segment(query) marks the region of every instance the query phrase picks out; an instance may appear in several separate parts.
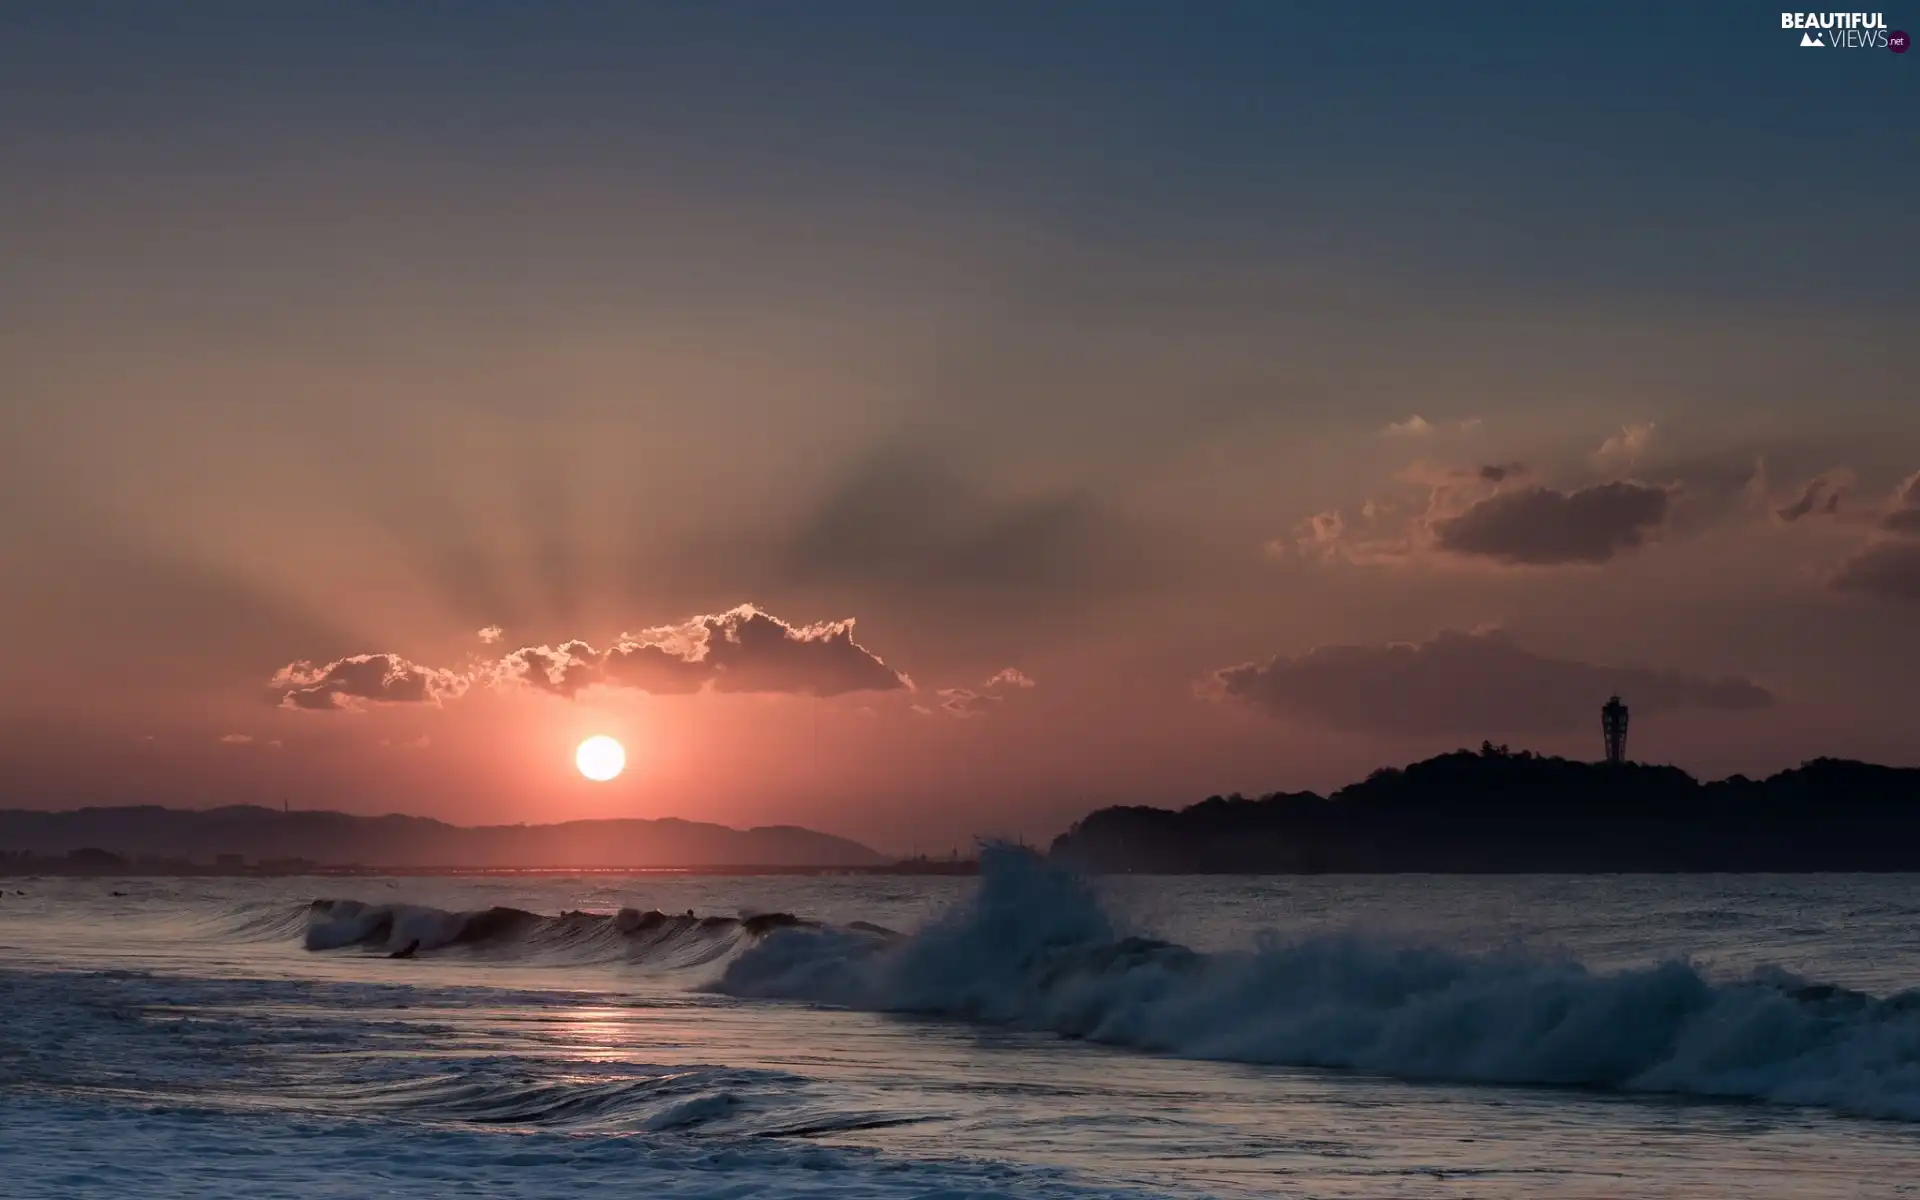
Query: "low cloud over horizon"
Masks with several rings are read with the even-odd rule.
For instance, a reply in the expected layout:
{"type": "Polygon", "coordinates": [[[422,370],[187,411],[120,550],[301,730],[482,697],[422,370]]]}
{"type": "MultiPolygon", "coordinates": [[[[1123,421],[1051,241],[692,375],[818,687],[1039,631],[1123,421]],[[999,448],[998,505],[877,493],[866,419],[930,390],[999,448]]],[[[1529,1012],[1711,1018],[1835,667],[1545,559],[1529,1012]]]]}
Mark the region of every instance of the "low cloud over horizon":
{"type": "Polygon", "coordinates": [[[1744,713],[1771,707],[1775,697],[1759,684],[1740,678],[1708,679],[1671,670],[1601,666],[1527,651],[1502,632],[1443,631],[1427,641],[1320,647],[1300,655],[1223,668],[1213,673],[1203,691],[1278,716],[1349,732],[1401,736],[1557,733],[1591,726],[1599,699],[1615,693],[1630,696],[1635,709],[1649,713],[1687,707],[1744,713]]]}

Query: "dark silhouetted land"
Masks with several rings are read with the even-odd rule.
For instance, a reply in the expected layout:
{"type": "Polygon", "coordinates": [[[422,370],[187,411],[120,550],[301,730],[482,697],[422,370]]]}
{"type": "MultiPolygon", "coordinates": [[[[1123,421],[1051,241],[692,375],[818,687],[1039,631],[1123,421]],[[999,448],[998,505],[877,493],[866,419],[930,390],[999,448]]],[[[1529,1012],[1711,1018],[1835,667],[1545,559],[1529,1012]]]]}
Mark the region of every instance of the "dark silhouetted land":
{"type": "Polygon", "coordinates": [[[248,806],[189,811],[147,806],[52,811],[0,810],[0,871],[16,873],[296,873],[317,868],[438,870],[563,869],[777,869],[882,868],[891,860],[860,843],[798,827],[778,826],[741,829],[669,818],[578,821],[545,825],[461,827],[426,818],[398,815],[371,817],[323,811],[282,811],[248,806]]]}
{"type": "Polygon", "coordinates": [[[1175,873],[1768,871],[1920,871],[1920,770],[1821,758],[1758,781],[1739,776],[1704,784],[1674,767],[1631,764],[1612,766],[1516,752],[1488,745],[1479,754],[1461,751],[1375,774],[1330,795],[1285,792],[1254,799],[1215,796],[1182,811],[1118,806],[1093,812],[1053,842],[1052,856],[1089,870],[1175,873]]]}

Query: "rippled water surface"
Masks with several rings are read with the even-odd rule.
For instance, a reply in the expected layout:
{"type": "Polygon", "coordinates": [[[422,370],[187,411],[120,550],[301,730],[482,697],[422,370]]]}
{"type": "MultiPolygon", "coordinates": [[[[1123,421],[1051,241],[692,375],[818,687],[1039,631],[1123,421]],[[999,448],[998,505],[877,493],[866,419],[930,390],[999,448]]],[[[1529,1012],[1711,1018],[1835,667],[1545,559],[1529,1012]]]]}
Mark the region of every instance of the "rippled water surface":
{"type": "Polygon", "coordinates": [[[0,1194],[22,1197],[987,1195],[1780,1197],[1920,1195],[1920,990],[1920,879],[1912,877],[1124,878],[1085,884],[1006,851],[981,879],[517,877],[450,879],[6,880],[0,915],[0,1194]]]}

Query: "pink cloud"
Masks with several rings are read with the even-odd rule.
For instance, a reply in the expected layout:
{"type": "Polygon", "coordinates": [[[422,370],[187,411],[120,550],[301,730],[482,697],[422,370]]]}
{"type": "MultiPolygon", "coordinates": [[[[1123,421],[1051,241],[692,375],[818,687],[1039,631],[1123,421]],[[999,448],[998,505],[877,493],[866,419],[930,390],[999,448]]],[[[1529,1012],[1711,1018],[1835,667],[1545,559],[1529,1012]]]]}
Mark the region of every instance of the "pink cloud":
{"type": "Polygon", "coordinates": [[[791,625],[748,604],[726,612],[622,636],[603,651],[580,639],[553,646],[526,647],[506,655],[491,673],[495,684],[518,683],[569,697],[590,686],[625,688],[659,694],[687,694],[707,688],[720,692],[756,692],[833,696],[862,691],[912,690],[912,682],[854,639],[852,619],[802,626],[791,625]]]}
{"type": "Polygon", "coordinates": [[[320,666],[301,661],[281,669],[270,681],[287,707],[311,710],[354,710],[369,704],[435,703],[460,695],[476,682],[502,688],[521,687],[570,697],[589,687],[623,688],[659,694],[688,694],[703,690],[835,696],[860,691],[912,691],[912,681],[855,640],[853,619],[796,627],[747,604],[725,612],[622,636],[603,650],[579,638],[554,645],[525,646],[465,673],[418,665],[392,654],[357,655],[320,666]]]}
{"type": "Polygon", "coordinates": [[[985,714],[992,711],[1005,700],[1007,691],[1032,689],[1036,686],[1035,681],[1016,668],[1009,667],[1001,670],[985,681],[979,689],[952,687],[940,689],[937,694],[941,697],[941,710],[958,719],[966,719],[985,714]]]}
{"type": "Polygon", "coordinates": [[[304,660],[287,665],[274,675],[269,685],[282,693],[281,704],[285,707],[313,711],[360,710],[370,703],[387,704],[425,703],[437,705],[462,694],[470,684],[467,675],[415,664],[393,653],[351,655],[319,667],[304,660]]]}

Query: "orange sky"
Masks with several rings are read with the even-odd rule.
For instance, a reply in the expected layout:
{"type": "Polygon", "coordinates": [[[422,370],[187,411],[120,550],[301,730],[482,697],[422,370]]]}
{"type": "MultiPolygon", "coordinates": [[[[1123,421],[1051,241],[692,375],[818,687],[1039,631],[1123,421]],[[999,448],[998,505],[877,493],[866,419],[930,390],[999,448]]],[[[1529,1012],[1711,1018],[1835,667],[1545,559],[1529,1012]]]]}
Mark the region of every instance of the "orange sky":
{"type": "Polygon", "coordinates": [[[1392,76],[1273,37],[1252,12],[1171,32],[1135,13],[1089,42],[1059,13],[1024,32],[1046,66],[1009,77],[991,29],[902,14],[894,42],[780,24],[652,27],[643,14],[572,16],[540,31],[359,14],[303,31],[273,18],[113,32],[13,13],[0,41],[0,153],[14,166],[0,205],[0,623],[0,806],[256,801],[498,822],[623,814],[808,825],[898,849],[962,846],[976,832],[1050,836],[1092,806],[1328,785],[1481,738],[1592,756],[1600,701],[1617,686],[1634,706],[1633,753],[1707,773],[1769,771],[1821,753],[1915,762],[1912,684],[1920,669],[1920,416],[1912,381],[1920,300],[1885,238],[1915,191],[1910,72],[1789,60],[1758,32],[1709,68],[1601,23],[1608,54],[1566,62],[1518,47],[1494,76],[1410,55],[1392,76]],[[610,785],[580,780],[571,749],[591,732],[625,741],[631,769],[610,785]]]}

